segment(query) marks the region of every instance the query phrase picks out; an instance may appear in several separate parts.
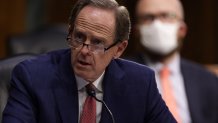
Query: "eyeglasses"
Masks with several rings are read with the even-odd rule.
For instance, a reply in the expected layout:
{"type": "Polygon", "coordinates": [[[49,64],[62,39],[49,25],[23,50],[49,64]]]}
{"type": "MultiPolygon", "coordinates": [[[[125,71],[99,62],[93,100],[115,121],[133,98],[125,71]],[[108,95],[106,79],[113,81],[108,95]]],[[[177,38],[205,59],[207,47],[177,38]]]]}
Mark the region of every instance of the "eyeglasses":
{"type": "Polygon", "coordinates": [[[178,17],[176,14],[172,13],[160,13],[155,15],[153,14],[145,14],[138,16],[140,22],[150,23],[154,21],[156,19],[158,19],[163,22],[171,22],[179,18],[178,17]]]}
{"type": "Polygon", "coordinates": [[[119,42],[115,42],[106,48],[103,44],[85,44],[83,41],[71,38],[72,37],[67,37],[67,39],[66,39],[70,47],[75,48],[73,49],[79,50],[85,46],[87,47],[89,51],[95,54],[103,54],[108,50],[117,44],[119,42]]]}

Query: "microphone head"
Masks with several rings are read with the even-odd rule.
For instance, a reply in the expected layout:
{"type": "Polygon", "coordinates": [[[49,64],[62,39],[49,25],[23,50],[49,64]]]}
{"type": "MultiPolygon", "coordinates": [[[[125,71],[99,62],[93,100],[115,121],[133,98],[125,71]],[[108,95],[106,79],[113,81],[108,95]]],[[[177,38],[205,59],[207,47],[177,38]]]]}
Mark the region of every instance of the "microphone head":
{"type": "Polygon", "coordinates": [[[87,90],[88,95],[94,97],[95,97],[95,91],[93,90],[87,90]]]}

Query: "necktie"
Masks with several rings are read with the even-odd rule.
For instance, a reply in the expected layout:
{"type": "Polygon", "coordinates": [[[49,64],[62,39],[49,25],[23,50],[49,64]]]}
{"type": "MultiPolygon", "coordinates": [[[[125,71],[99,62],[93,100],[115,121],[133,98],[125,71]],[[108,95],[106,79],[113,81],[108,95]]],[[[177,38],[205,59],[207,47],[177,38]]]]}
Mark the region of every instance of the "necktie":
{"type": "MultiPolygon", "coordinates": [[[[96,101],[93,96],[88,95],[86,99],[84,104],[82,113],[80,119],[80,123],[96,123],[96,101]]],[[[91,90],[96,90],[93,88],[95,88],[93,84],[89,84],[85,86],[87,87],[86,88],[87,92],[91,90]]]]}
{"type": "Polygon", "coordinates": [[[162,94],[163,98],[166,103],[166,104],[173,115],[177,121],[178,123],[182,123],[181,122],[177,109],[176,101],[173,93],[172,88],[170,84],[171,83],[169,78],[170,72],[168,68],[167,67],[163,67],[161,71],[160,72],[160,76],[162,87],[162,94]]]}

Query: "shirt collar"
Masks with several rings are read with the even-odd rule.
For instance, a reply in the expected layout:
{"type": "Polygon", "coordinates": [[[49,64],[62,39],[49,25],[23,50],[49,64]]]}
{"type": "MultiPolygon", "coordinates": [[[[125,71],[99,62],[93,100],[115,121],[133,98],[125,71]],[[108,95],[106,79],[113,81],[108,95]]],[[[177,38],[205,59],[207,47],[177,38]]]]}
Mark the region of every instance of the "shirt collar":
{"type": "Polygon", "coordinates": [[[181,69],[180,71],[180,55],[178,54],[176,54],[174,58],[172,60],[168,65],[169,68],[171,72],[176,74],[180,73],[181,69]]]}
{"type": "MultiPolygon", "coordinates": [[[[181,69],[180,71],[180,55],[177,53],[173,58],[167,65],[168,68],[172,74],[175,74],[180,73],[181,69]]],[[[148,63],[148,67],[149,66],[157,72],[161,70],[164,66],[161,62],[153,63],[148,59],[146,57],[146,62],[148,63]]]]}
{"type": "MultiPolygon", "coordinates": [[[[91,83],[93,83],[93,84],[96,88],[98,92],[103,92],[102,86],[102,82],[104,77],[105,71],[104,71],[98,79],[91,83]]],[[[78,90],[83,90],[86,85],[90,83],[90,82],[87,81],[80,77],[76,75],[75,74],[77,85],[78,90]]]]}

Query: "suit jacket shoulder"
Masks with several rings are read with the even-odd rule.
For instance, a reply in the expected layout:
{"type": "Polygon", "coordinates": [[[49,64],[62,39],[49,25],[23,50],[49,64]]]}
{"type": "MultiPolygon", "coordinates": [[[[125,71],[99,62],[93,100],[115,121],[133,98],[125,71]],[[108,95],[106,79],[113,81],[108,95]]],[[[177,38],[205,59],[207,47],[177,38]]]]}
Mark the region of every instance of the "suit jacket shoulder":
{"type": "Polygon", "coordinates": [[[186,93],[188,100],[189,107],[192,120],[193,123],[206,123],[204,122],[217,123],[218,121],[218,94],[218,78],[212,73],[207,70],[202,66],[184,59],[182,59],[181,62],[181,70],[183,75],[186,92],[186,93]]]}

